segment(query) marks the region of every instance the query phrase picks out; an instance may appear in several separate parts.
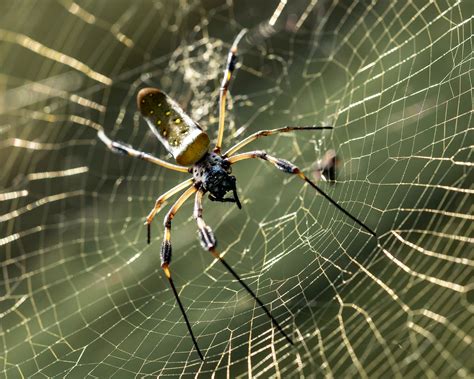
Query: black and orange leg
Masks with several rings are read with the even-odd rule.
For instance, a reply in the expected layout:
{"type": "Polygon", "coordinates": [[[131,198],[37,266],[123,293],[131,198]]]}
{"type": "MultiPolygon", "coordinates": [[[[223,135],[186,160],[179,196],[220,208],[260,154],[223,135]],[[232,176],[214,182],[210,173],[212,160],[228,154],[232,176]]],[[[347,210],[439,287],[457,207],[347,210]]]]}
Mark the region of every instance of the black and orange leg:
{"type": "Polygon", "coordinates": [[[172,278],[169,266],[171,261],[172,254],[171,235],[171,222],[177,212],[184,203],[197,189],[193,186],[183,193],[177,201],[171,208],[167,214],[164,221],[165,231],[164,238],[161,249],[161,266],[169,282],[177,302],[184,318],[190,335],[201,360],[205,360],[200,350],[183,306],[180,299],[172,278]]]}
{"type": "Polygon", "coordinates": [[[239,161],[254,158],[258,158],[269,162],[283,172],[296,175],[307,183],[312,187],[327,200],[348,217],[372,235],[377,238],[377,236],[375,232],[365,224],[347,211],[327,194],[323,190],[307,177],[304,174],[299,168],[290,162],[269,155],[264,151],[253,151],[251,152],[237,154],[226,159],[229,164],[233,164],[239,161]]]}
{"type": "Polygon", "coordinates": [[[221,262],[224,266],[255,300],[270,319],[274,325],[292,346],[293,342],[285,332],[261,300],[256,295],[253,291],[239,276],[223,258],[216,249],[216,240],[213,232],[209,226],[204,221],[202,217],[203,208],[202,207],[202,200],[204,192],[200,190],[195,195],[194,217],[198,225],[200,241],[203,248],[209,251],[215,258],[221,262]]]}
{"type": "Polygon", "coordinates": [[[276,129],[267,130],[263,130],[255,133],[244,139],[233,146],[227,150],[223,156],[226,157],[232,156],[233,154],[248,144],[256,140],[261,137],[270,136],[282,133],[287,133],[292,131],[313,130],[330,130],[334,128],[331,126],[318,126],[312,125],[310,126],[288,126],[276,129]]]}
{"type": "Polygon", "coordinates": [[[219,121],[217,141],[214,150],[216,153],[220,153],[223,138],[225,119],[226,105],[226,101],[228,90],[232,76],[236,66],[237,60],[237,46],[240,41],[247,31],[247,29],[243,29],[237,36],[234,41],[229,52],[223,78],[220,89],[219,102],[219,121]]]}

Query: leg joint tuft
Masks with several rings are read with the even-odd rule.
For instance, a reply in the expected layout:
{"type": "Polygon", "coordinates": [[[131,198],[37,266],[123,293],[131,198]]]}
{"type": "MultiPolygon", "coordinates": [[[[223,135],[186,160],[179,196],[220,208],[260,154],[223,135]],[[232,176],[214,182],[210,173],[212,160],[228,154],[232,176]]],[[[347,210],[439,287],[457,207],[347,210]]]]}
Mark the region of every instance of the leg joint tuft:
{"type": "Polygon", "coordinates": [[[213,232],[210,227],[206,226],[204,226],[199,229],[199,236],[201,245],[204,249],[209,250],[215,248],[217,243],[213,232]]]}
{"type": "Polygon", "coordinates": [[[171,261],[172,251],[172,249],[171,242],[166,240],[162,243],[160,255],[161,259],[161,266],[164,268],[168,266],[171,261]]]}
{"type": "Polygon", "coordinates": [[[297,166],[296,166],[290,162],[282,159],[277,159],[275,162],[276,167],[281,170],[287,173],[292,174],[296,174],[300,171],[297,166]]]}

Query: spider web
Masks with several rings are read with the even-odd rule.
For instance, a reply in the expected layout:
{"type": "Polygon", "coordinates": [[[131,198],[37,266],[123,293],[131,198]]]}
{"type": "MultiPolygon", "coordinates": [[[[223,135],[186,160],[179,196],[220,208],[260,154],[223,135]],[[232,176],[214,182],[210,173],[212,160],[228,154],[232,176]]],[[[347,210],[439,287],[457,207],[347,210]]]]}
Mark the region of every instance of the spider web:
{"type": "Polygon", "coordinates": [[[0,324],[2,376],[110,377],[203,375],[269,377],[309,376],[346,377],[465,377],[473,374],[473,339],[472,168],[472,10],[467,1],[359,2],[313,0],[291,1],[77,1],[65,0],[36,2],[4,1],[0,6],[0,157],[2,161],[0,204],[1,299],[0,324]],[[250,147],[294,162],[311,176],[326,150],[335,149],[341,162],[334,185],[320,181],[320,186],[343,206],[378,233],[377,241],[307,186],[259,161],[247,161],[234,166],[243,207],[240,212],[235,205],[205,202],[204,217],[218,238],[220,252],[270,309],[296,343],[292,348],[234,279],[199,246],[191,203],[183,207],[173,223],[173,275],[206,362],[200,362],[178,307],[158,264],[162,230],[160,221],[153,223],[152,245],[147,245],[143,221],[158,195],[188,177],[144,162],[112,154],[97,138],[97,129],[102,128],[112,137],[164,158],[169,158],[145,126],[135,107],[136,92],[145,85],[163,88],[216,137],[218,91],[225,58],[233,38],[244,26],[251,30],[241,44],[240,67],[232,84],[224,146],[259,130],[290,125],[324,124],[336,127],[332,132],[300,132],[261,139],[250,147]]]}

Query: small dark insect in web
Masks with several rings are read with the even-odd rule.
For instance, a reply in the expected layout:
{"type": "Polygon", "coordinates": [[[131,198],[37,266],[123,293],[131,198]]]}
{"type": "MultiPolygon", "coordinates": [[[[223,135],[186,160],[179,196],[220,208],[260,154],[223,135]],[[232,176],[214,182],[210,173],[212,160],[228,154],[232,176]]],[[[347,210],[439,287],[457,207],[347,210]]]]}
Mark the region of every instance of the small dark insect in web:
{"type": "Polygon", "coordinates": [[[178,164],[173,164],[119,142],[113,141],[100,129],[98,136],[111,151],[144,160],[175,171],[191,173],[192,177],[171,189],[156,199],[156,204],[146,218],[148,244],[150,241],[150,226],[152,221],[164,202],[172,196],[185,190],[169,210],[164,220],[164,239],[161,249],[161,266],[174,294],[197,352],[202,360],[204,359],[171,276],[170,266],[172,254],[171,233],[172,220],[185,201],[194,194],[195,196],[193,216],[197,224],[199,237],[202,247],[211,253],[245,289],[253,298],[288,342],[293,345],[292,340],[263,303],[223,258],[216,248],[216,239],[212,230],[204,221],[203,216],[202,198],[206,193],[214,201],[235,203],[240,210],[241,206],[237,191],[236,177],[232,175],[231,166],[240,161],[256,158],[266,161],[285,173],[295,175],[313,188],[340,211],[372,235],[376,236],[375,232],[347,211],[328,195],[293,164],[285,160],[271,156],[264,151],[258,150],[235,154],[242,148],[259,138],[294,131],[334,129],[330,126],[290,126],[257,132],[240,141],[222,154],[221,149],[223,137],[227,95],[230,82],[237,63],[237,45],[248,30],[244,29],[236,37],[229,52],[220,89],[219,104],[219,120],[217,140],[213,150],[209,151],[210,139],[200,126],[185,113],[176,102],[165,93],[155,88],[144,88],[137,94],[137,105],[142,115],[153,133],[173,156],[178,164]]]}
{"type": "Polygon", "coordinates": [[[339,167],[340,163],[340,159],[336,154],[335,150],[332,149],[327,151],[324,155],[322,159],[317,162],[314,169],[314,176],[317,181],[321,179],[330,183],[334,184],[336,180],[337,171],[339,167]]]}

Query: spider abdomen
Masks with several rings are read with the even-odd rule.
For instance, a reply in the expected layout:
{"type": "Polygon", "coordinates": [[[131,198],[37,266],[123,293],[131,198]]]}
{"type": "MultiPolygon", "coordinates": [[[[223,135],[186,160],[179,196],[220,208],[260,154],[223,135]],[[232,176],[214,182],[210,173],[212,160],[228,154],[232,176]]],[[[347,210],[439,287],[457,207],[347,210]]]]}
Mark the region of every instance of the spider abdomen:
{"type": "Polygon", "coordinates": [[[154,88],[145,88],[140,90],[137,96],[137,105],[142,115],[155,135],[176,160],[178,164],[186,166],[192,165],[201,159],[208,151],[210,141],[208,136],[195,121],[190,118],[178,104],[165,93],[158,89],[154,88]]]}

